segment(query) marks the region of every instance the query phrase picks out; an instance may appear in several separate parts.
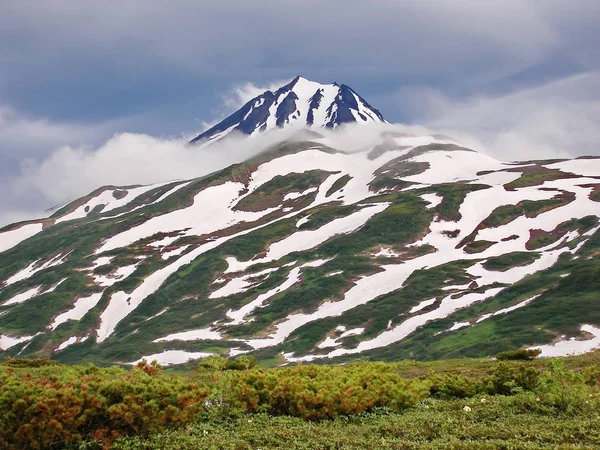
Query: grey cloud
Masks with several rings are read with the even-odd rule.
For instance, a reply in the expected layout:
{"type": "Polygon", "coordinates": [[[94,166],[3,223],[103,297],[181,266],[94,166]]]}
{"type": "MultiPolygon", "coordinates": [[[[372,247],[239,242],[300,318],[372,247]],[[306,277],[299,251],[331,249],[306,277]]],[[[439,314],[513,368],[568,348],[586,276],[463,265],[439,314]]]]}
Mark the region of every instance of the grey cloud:
{"type": "Polygon", "coordinates": [[[538,60],[561,44],[552,24],[545,17],[543,3],[508,0],[501,2],[484,2],[436,0],[425,2],[380,1],[367,4],[357,0],[348,0],[343,3],[311,0],[291,3],[271,0],[247,1],[165,1],[81,2],[76,0],[38,1],[23,2],[8,0],[0,7],[2,31],[15,37],[3,49],[13,62],[22,63],[22,51],[40,56],[40,65],[60,54],[91,52],[123,65],[172,64],[172,71],[187,70],[204,75],[215,76],[229,70],[271,77],[294,68],[338,73],[339,66],[376,77],[372,70],[398,74],[430,74],[432,70],[445,70],[444,76],[496,76],[538,60]],[[477,66],[479,74],[471,70],[477,66]]]}

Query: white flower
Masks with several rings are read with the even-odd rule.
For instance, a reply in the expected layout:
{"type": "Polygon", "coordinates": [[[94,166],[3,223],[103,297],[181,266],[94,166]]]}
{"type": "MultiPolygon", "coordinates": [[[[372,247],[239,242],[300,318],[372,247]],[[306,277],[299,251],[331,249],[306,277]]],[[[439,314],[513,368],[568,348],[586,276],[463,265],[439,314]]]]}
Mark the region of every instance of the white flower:
{"type": "Polygon", "coordinates": [[[482,398],[481,401],[481,403],[485,403],[488,401],[484,398],[482,398]]]}
{"type": "Polygon", "coordinates": [[[466,413],[467,411],[467,413],[472,411],[472,410],[469,406],[465,406],[463,409],[466,413]]]}

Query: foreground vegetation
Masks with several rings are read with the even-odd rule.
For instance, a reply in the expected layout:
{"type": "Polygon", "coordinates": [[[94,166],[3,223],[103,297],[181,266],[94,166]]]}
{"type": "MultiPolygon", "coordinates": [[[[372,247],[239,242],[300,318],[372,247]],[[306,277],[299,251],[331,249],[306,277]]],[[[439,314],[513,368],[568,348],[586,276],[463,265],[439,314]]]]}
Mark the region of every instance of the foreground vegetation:
{"type": "Polygon", "coordinates": [[[503,361],[466,359],[423,363],[408,361],[393,363],[357,363],[344,366],[298,366],[274,369],[260,369],[252,357],[241,356],[234,360],[212,357],[202,361],[192,372],[167,373],[156,364],[142,363],[132,369],[58,365],[54,361],[6,359],[0,366],[0,447],[6,449],[178,449],[217,448],[229,449],[272,448],[514,448],[590,448],[600,446],[600,352],[578,357],[545,360],[533,359],[536,354],[521,351],[502,355],[503,361]]]}

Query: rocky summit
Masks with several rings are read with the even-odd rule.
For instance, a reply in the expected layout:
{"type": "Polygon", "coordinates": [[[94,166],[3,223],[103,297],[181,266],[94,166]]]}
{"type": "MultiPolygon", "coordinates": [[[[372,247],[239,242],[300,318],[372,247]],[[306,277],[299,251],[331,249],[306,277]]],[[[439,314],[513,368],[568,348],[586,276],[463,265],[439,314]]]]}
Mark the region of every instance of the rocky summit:
{"type": "Polygon", "coordinates": [[[351,88],[343,84],[320,84],[298,76],[289,83],[273,91],[269,90],[247,102],[242,108],[216,125],[197,136],[190,142],[199,144],[217,141],[233,132],[249,135],[266,132],[278,128],[291,127],[334,128],[347,123],[386,123],[384,117],[351,88]]]}

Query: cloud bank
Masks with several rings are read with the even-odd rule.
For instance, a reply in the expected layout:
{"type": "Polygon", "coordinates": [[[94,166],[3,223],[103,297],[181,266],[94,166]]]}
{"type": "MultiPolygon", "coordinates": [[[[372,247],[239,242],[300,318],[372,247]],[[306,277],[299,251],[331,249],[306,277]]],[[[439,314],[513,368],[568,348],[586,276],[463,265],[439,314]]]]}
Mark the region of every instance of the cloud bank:
{"type": "Polygon", "coordinates": [[[501,96],[477,95],[465,98],[454,99],[438,91],[426,88],[422,89],[400,91],[397,96],[398,103],[411,104],[415,109],[415,122],[456,135],[476,140],[481,148],[485,149],[496,158],[505,160],[535,158],[571,157],[585,155],[600,155],[600,72],[590,72],[564,78],[531,88],[520,90],[501,96]]]}

